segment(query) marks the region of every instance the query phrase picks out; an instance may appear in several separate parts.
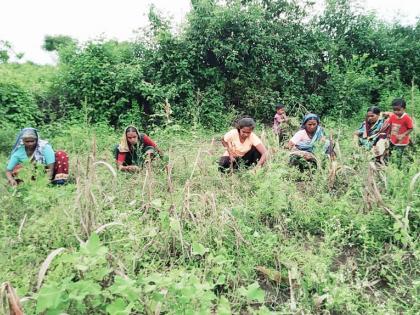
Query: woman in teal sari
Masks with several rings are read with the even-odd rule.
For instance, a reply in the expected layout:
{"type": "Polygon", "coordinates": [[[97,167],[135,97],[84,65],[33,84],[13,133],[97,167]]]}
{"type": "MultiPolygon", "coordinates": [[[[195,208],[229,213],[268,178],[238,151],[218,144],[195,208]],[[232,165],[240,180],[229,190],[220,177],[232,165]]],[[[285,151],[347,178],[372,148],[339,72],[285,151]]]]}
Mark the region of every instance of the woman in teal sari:
{"type": "MultiPolygon", "coordinates": [[[[6,169],[6,176],[10,185],[14,186],[23,181],[17,177],[24,164],[27,160],[35,165],[38,164],[44,165],[48,177],[53,185],[62,185],[67,182],[69,171],[69,161],[67,153],[61,150],[57,151],[53,150],[51,145],[46,140],[42,140],[39,136],[38,130],[33,128],[25,128],[20,131],[17,137],[10,156],[6,169]]],[[[33,180],[36,177],[32,176],[33,180]]]]}
{"type": "Polygon", "coordinates": [[[355,133],[359,145],[369,150],[375,145],[380,135],[379,131],[380,131],[384,123],[384,119],[380,117],[381,112],[378,107],[373,106],[368,109],[365,120],[358,129],[355,133]]]}
{"type": "Polygon", "coordinates": [[[317,167],[318,161],[314,153],[316,147],[319,142],[325,142],[324,150],[329,148],[328,141],[326,140],[324,131],[320,124],[320,118],[315,114],[310,113],[305,116],[302,121],[301,128],[290,140],[288,144],[289,151],[291,149],[289,164],[298,166],[301,171],[303,171],[310,166],[317,167]]]}
{"type": "Polygon", "coordinates": [[[386,133],[382,133],[380,132],[385,122],[385,119],[381,117],[381,112],[379,108],[375,106],[368,108],[365,120],[354,134],[357,141],[360,146],[368,150],[372,150],[376,160],[383,164],[384,162],[384,157],[386,154],[388,146],[387,136],[386,133]]]}

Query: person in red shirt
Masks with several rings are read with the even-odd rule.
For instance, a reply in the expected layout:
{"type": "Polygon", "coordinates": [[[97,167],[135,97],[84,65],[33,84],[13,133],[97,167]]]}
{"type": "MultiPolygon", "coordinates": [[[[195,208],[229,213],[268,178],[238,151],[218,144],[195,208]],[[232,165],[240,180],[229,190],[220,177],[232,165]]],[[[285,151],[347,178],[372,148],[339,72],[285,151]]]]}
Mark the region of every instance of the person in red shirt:
{"type": "Polygon", "coordinates": [[[389,117],[385,123],[382,130],[388,130],[390,145],[391,152],[397,150],[398,161],[399,160],[398,164],[401,165],[401,161],[403,152],[405,148],[409,145],[410,141],[409,135],[413,129],[413,121],[411,117],[405,112],[406,108],[406,103],[404,99],[397,98],[393,100],[392,104],[393,112],[384,113],[389,117]]]}
{"type": "Polygon", "coordinates": [[[157,154],[162,155],[162,152],[153,140],[145,134],[139,132],[137,128],[133,126],[130,126],[125,129],[120,142],[114,149],[114,155],[117,163],[117,167],[120,171],[131,172],[138,172],[145,161],[150,161],[157,154]]]}

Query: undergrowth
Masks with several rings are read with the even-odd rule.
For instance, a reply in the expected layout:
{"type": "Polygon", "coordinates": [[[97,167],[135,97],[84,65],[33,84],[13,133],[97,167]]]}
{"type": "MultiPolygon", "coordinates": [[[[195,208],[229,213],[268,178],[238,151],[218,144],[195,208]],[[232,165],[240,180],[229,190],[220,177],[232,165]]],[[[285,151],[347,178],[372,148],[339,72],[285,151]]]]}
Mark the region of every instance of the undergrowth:
{"type": "MultiPolygon", "coordinates": [[[[157,160],[134,176],[114,172],[111,147],[120,137],[105,125],[73,126],[45,129],[43,135],[51,141],[55,149],[65,149],[71,157],[71,183],[63,187],[50,187],[42,176],[35,181],[27,181],[16,189],[7,187],[5,177],[0,178],[0,282],[8,281],[15,287],[27,314],[197,314],[295,314],[343,314],[394,313],[415,314],[420,311],[418,298],[419,282],[418,244],[419,218],[419,181],[414,178],[419,171],[418,155],[412,154],[413,161],[398,169],[391,163],[386,169],[370,172],[367,154],[354,146],[348,139],[350,129],[339,130],[336,137],[339,147],[338,170],[332,187],[329,176],[328,160],[318,172],[302,174],[287,165],[288,153],[278,147],[270,129],[258,132],[269,147],[271,157],[265,168],[226,175],[218,173],[216,162],[223,151],[218,139],[222,135],[210,135],[201,130],[184,130],[176,126],[159,129],[151,135],[165,152],[166,162],[157,160]],[[373,179],[377,193],[371,188],[373,179]]],[[[8,151],[1,149],[2,162],[6,160],[8,151]]]]}

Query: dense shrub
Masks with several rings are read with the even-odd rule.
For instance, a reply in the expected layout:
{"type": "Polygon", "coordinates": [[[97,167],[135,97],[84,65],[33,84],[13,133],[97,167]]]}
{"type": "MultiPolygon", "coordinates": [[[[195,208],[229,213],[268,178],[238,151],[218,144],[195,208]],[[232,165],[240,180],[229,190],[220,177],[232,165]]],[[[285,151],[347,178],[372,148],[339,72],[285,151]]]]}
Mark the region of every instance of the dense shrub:
{"type": "Polygon", "coordinates": [[[32,93],[17,83],[0,81],[0,114],[6,122],[10,122],[22,127],[29,124],[34,124],[39,117],[39,113],[35,99],[32,93]]]}
{"type": "MultiPolygon", "coordinates": [[[[214,129],[219,129],[229,123],[232,117],[239,114],[248,114],[265,121],[271,120],[274,104],[279,101],[285,102],[289,113],[315,112],[323,116],[352,116],[371,104],[385,104],[391,97],[400,96],[410,83],[418,84],[420,22],[413,26],[386,23],[357,9],[350,0],[328,0],[324,12],[314,16],[310,2],[278,1],[229,1],[200,0],[192,2],[192,9],[179,32],[173,31],[169,20],[152,7],[149,13],[149,25],[139,31],[135,42],[123,42],[96,40],[78,46],[74,40],[65,36],[47,37],[45,47],[59,52],[59,66],[55,75],[46,80],[23,85],[29,90],[42,113],[44,123],[63,118],[96,122],[103,121],[118,127],[130,121],[146,128],[151,125],[160,125],[166,121],[165,103],[171,104],[171,117],[186,125],[202,125],[214,129]]],[[[28,82],[22,76],[17,82],[28,82]]],[[[38,68],[40,74],[45,70],[38,68]]]]}

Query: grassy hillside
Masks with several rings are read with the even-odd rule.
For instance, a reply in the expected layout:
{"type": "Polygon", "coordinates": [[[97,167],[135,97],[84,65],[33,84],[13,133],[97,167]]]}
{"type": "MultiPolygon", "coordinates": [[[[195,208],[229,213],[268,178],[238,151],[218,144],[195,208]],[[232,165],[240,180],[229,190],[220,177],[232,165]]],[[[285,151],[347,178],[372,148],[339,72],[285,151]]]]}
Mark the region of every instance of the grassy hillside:
{"type": "MultiPolygon", "coordinates": [[[[231,313],[254,314],[351,314],[394,313],[415,314],[420,311],[418,296],[419,283],[418,242],[420,198],[419,181],[414,179],[420,168],[418,154],[399,171],[393,164],[382,171],[373,171],[369,166],[367,154],[350,142],[353,127],[339,127],[335,124],[334,133],[339,145],[337,176],[332,184],[328,161],[324,161],[323,168],[313,174],[301,174],[287,165],[288,153],[278,147],[270,129],[257,131],[271,150],[271,158],[264,169],[247,171],[228,176],[219,174],[215,163],[223,150],[217,139],[221,135],[207,134],[201,130],[187,130],[175,125],[156,130],[152,135],[168,156],[168,168],[160,160],[136,175],[116,174],[103,160],[113,165],[110,149],[120,136],[104,125],[53,127],[43,129],[44,137],[51,141],[55,149],[65,149],[70,153],[72,169],[72,183],[64,187],[49,187],[42,177],[35,181],[28,181],[16,190],[7,187],[4,176],[0,180],[0,282],[10,281],[20,297],[28,297],[22,303],[27,314],[47,313],[92,314],[227,314],[231,313]],[[57,255],[43,264],[49,254],[61,247],[57,255]]],[[[5,148],[14,140],[2,131],[5,148]]],[[[5,165],[6,149],[2,149],[1,162],[5,165]]]]}

